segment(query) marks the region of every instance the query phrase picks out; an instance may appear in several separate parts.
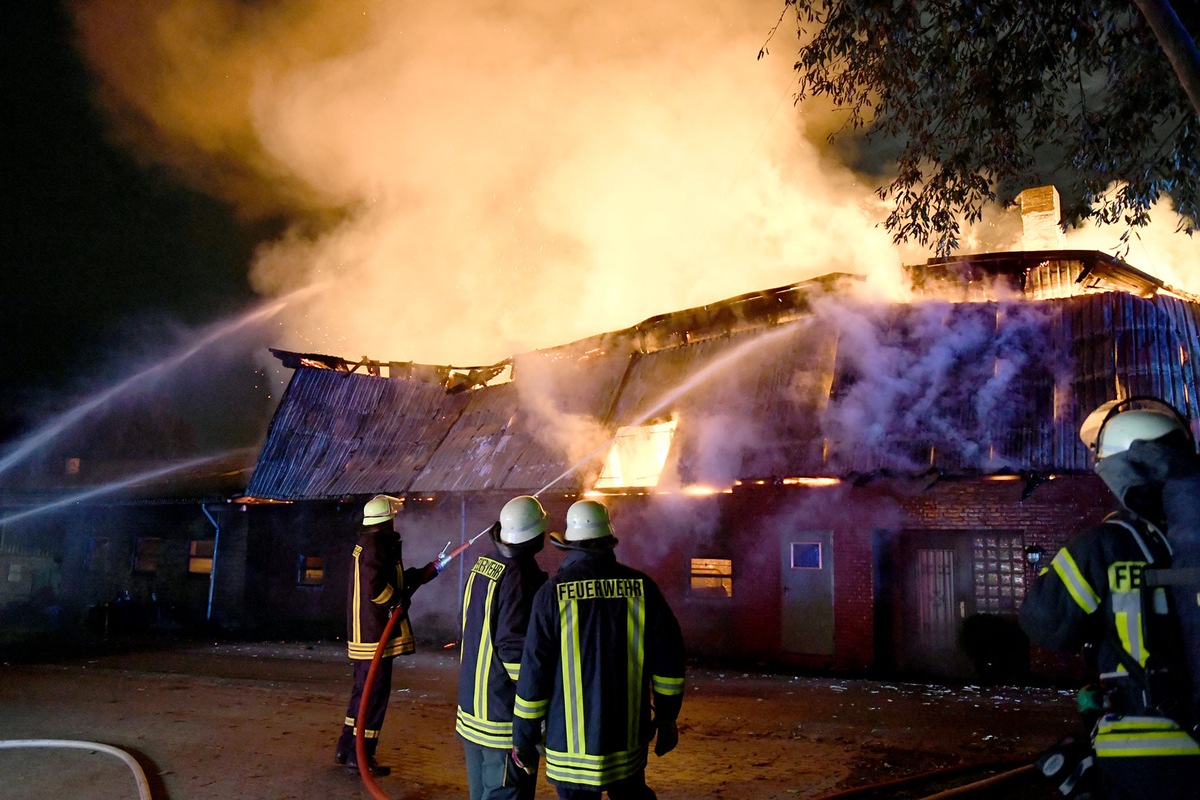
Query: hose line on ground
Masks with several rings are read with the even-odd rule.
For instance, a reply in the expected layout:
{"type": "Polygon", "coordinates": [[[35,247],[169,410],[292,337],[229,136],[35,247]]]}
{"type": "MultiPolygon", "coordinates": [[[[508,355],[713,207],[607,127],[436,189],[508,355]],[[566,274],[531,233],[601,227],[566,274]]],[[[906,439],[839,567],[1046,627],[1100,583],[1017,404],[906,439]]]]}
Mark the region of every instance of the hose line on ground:
{"type": "Polygon", "coordinates": [[[127,752],[118,748],[97,742],[69,740],[45,739],[25,739],[23,740],[0,740],[0,749],[35,748],[60,748],[79,749],[110,754],[116,757],[128,766],[133,773],[139,796],[139,800],[151,800],[150,789],[144,773],[137,761],[127,752]]]}
{"type": "MultiPolygon", "coordinates": [[[[875,783],[856,786],[822,796],[816,800],[850,800],[854,798],[870,796],[884,790],[899,790],[913,786],[937,777],[948,777],[952,775],[992,768],[1010,767],[1016,764],[1024,765],[1013,770],[949,791],[956,793],[968,788],[972,791],[990,786],[1001,778],[1005,780],[1033,769],[1030,756],[1019,755],[994,761],[960,764],[875,783]],[[979,786],[985,782],[988,786],[979,786]]],[[[948,797],[956,795],[940,793],[932,796],[934,798],[948,797]]]]}

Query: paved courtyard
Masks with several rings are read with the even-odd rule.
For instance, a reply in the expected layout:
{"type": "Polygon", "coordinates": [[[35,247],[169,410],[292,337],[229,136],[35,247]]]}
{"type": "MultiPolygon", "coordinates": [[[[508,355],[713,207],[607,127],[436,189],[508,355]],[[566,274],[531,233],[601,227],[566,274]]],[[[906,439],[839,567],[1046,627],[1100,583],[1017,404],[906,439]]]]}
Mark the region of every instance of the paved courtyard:
{"type": "MultiPolygon", "coordinates": [[[[135,755],[146,774],[154,800],[203,800],[371,797],[357,776],[331,763],[351,679],[351,670],[339,643],[196,643],[47,662],[0,664],[0,741],[55,739],[109,744],[135,755]]],[[[648,779],[663,800],[820,798],[850,787],[963,763],[1032,756],[1070,732],[1075,719],[1073,693],[1054,688],[947,686],[694,665],[689,674],[678,750],[661,759],[651,755],[648,779]]],[[[422,800],[466,797],[461,751],[453,732],[457,656],[453,647],[427,647],[414,657],[397,660],[393,694],[378,756],[394,773],[377,781],[389,797],[422,800]]],[[[0,749],[0,799],[138,798],[132,770],[115,757],[77,749],[0,749]]],[[[543,782],[538,797],[554,797],[552,789],[543,782]]]]}

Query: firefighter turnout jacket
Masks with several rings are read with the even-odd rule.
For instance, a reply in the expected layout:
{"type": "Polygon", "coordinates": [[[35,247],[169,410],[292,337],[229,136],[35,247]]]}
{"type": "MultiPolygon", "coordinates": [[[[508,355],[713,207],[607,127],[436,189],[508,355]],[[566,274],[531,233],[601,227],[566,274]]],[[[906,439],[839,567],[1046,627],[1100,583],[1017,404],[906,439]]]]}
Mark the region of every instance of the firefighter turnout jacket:
{"type": "Polygon", "coordinates": [[[422,570],[416,568],[405,570],[402,561],[402,545],[400,535],[393,530],[392,521],[364,527],[353,550],[353,566],[348,587],[347,618],[347,639],[348,655],[351,660],[369,661],[373,658],[393,607],[398,607],[396,613],[404,615],[394,625],[382,653],[383,658],[415,652],[415,641],[406,611],[412,592],[422,584],[422,570]]]}
{"type": "Polygon", "coordinates": [[[500,553],[479,557],[467,579],[464,592],[461,627],[462,633],[456,731],[465,740],[484,747],[508,750],[512,748],[512,713],[522,653],[534,595],[549,576],[539,568],[531,551],[522,555],[508,556],[500,553]]]}
{"type": "MultiPolygon", "coordinates": [[[[1189,694],[1182,638],[1169,593],[1153,585],[1154,570],[1170,567],[1171,550],[1165,535],[1143,518],[1125,511],[1112,514],[1103,523],[1082,533],[1057,553],[1048,569],[1032,584],[1020,610],[1020,625],[1033,642],[1055,650],[1076,651],[1092,644],[1096,665],[1108,705],[1093,734],[1098,766],[1134,766],[1136,760],[1169,758],[1180,767],[1200,758],[1200,745],[1185,729],[1191,725],[1186,707],[1189,694]]],[[[1169,786],[1159,785],[1157,797],[1175,797],[1169,786]]],[[[1188,769],[1200,769],[1199,761],[1188,769]]]]}
{"type": "Polygon", "coordinates": [[[563,788],[602,790],[614,782],[635,776],[645,768],[649,741],[653,738],[652,705],[656,722],[673,722],[679,714],[684,686],[685,656],[680,626],[651,577],[619,563],[610,549],[595,551],[571,550],[564,559],[556,576],[542,587],[535,597],[522,661],[514,712],[514,746],[525,752],[542,742],[541,727],[544,720],[546,777],[563,788]]]}

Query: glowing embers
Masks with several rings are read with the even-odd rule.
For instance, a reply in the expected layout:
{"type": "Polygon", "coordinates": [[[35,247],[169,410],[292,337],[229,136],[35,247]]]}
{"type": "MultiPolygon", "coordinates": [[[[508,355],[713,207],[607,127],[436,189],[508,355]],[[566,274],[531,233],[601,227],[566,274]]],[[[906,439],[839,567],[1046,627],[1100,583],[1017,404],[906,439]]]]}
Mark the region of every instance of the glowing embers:
{"type": "Polygon", "coordinates": [[[732,597],[732,563],[731,559],[707,558],[691,558],[690,590],[692,594],[697,595],[723,597],[732,597]]]}
{"type": "Polygon", "coordinates": [[[676,421],[672,419],[664,422],[621,428],[614,439],[594,488],[599,489],[610,489],[630,487],[652,487],[657,485],[667,459],[676,429],[676,421]]]}

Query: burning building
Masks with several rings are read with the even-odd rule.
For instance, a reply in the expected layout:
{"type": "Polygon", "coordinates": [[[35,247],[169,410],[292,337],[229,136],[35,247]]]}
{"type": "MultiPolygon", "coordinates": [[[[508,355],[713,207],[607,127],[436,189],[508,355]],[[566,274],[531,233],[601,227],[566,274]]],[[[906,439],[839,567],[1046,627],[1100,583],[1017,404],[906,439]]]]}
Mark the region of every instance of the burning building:
{"type": "MultiPolygon", "coordinates": [[[[654,317],[637,325],[480,367],[457,368],[273,351],[294,373],[271,424],[250,485],[246,518],[244,603],[268,620],[340,623],[345,558],[360,502],[380,491],[407,498],[401,521],[409,563],[431,559],[446,541],[463,542],[488,527],[507,498],[536,493],[560,524],[567,505],[582,496],[601,496],[611,507],[623,559],[651,573],[673,602],[692,653],[834,669],[966,677],[1064,669],[1046,653],[1030,653],[1012,620],[1042,557],[1112,507],[1076,433],[1083,416],[1105,400],[1140,394],[1160,395],[1196,421],[1197,300],[1114,258],[1096,252],[1051,250],[932,260],[910,270],[914,300],[887,304],[863,297],[853,276],[837,274],[654,317]]],[[[413,609],[418,635],[454,639],[462,565],[453,565],[413,609]]]]}

